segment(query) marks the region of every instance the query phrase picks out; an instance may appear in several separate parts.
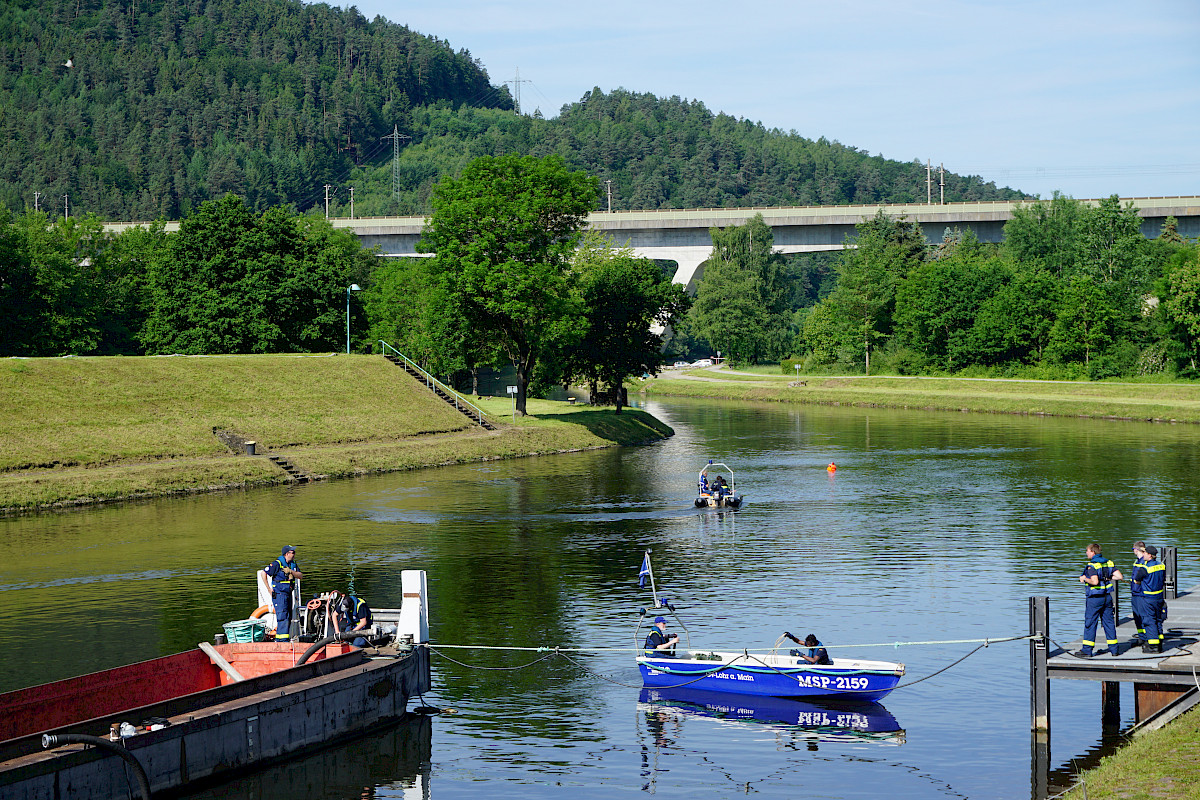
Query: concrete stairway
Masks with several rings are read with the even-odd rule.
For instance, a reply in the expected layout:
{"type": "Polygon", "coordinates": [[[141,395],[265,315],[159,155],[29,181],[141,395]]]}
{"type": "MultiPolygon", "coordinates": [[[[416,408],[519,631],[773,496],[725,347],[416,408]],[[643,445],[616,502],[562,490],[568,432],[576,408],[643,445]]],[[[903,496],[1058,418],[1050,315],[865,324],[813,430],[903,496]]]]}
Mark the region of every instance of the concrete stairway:
{"type": "Polygon", "coordinates": [[[456,403],[456,398],[436,383],[430,385],[425,375],[397,356],[385,354],[385,358],[397,366],[403,369],[416,380],[428,388],[444,401],[453,406],[473,423],[479,425],[490,432],[496,430],[496,426],[485,417],[481,419],[470,407],[464,407],[456,403]]]}
{"type": "Polygon", "coordinates": [[[314,477],[299,469],[282,456],[272,454],[267,455],[268,460],[288,474],[295,482],[304,483],[311,481],[314,477]]]}

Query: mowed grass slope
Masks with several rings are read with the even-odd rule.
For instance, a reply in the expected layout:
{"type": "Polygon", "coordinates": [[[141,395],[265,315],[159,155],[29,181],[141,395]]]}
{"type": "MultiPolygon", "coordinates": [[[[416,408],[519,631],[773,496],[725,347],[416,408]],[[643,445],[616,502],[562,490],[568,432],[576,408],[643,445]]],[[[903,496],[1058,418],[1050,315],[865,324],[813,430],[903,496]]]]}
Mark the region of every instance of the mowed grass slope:
{"type": "Polygon", "coordinates": [[[1181,382],[1086,382],[881,376],[798,376],[745,375],[725,370],[698,369],[681,373],[672,371],[640,383],[638,387],[650,394],[802,403],[871,406],[895,408],[1100,417],[1200,423],[1200,383],[1181,382]]]}
{"type": "Polygon", "coordinates": [[[259,451],[281,454],[306,474],[333,477],[636,443],[668,437],[672,430],[647,414],[630,409],[618,416],[611,411],[531,399],[529,416],[511,422],[508,398],[486,398],[480,402],[500,428],[493,433],[480,428],[401,370],[379,356],[274,356],[29,359],[0,359],[0,510],[15,510],[281,483],[291,479],[265,458],[232,451],[213,434],[214,427],[256,441],[259,451]]]}
{"type": "Polygon", "coordinates": [[[269,448],[387,439],[463,430],[471,425],[465,418],[381,357],[216,356],[212,357],[9,359],[0,364],[0,471],[60,466],[93,466],[123,462],[224,454],[228,450],[213,434],[213,427],[234,431],[269,448]]]}

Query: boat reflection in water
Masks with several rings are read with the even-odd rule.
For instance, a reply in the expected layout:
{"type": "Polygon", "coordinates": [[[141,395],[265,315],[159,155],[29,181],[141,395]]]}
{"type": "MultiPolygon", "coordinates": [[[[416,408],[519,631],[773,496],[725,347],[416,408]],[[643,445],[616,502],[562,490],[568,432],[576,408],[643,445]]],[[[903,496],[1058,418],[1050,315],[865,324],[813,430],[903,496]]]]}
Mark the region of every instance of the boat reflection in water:
{"type": "Polygon", "coordinates": [[[212,786],[203,791],[181,795],[180,800],[337,800],[383,797],[411,800],[430,800],[431,717],[414,715],[399,724],[355,738],[304,757],[291,759],[212,786]]]}
{"type": "Polygon", "coordinates": [[[639,698],[639,710],[645,712],[648,727],[656,739],[665,734],[666,723],[679,725],[684,717],[698,717],[738,723],[761,723],[797,742],[804,742],[808,749],[816,749],[817,742],[870,742],[892,745],[905,744],[905,732],[886,708],[878,703],[801,700],[736,694],[683,688],[668,689],[642,688],[639,698]]]}

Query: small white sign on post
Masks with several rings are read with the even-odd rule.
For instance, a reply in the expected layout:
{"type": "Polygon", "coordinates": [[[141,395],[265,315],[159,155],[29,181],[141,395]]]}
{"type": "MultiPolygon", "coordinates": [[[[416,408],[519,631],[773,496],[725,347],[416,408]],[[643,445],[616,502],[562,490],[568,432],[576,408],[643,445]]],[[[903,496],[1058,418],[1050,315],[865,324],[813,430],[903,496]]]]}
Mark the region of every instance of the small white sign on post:
{"type": "Polygon", "coordinates": [[[507,385],[507,393],[512,396],[513,410],[513,419],[515,424],[515,399],[518,391],[518,387],[514,385],[507,385]]]}
{"type": "Polygon", "coordinates": [[[507,393],[511,395],[516,395],[519,387],[511,385],[507,387],[507,393]]]}

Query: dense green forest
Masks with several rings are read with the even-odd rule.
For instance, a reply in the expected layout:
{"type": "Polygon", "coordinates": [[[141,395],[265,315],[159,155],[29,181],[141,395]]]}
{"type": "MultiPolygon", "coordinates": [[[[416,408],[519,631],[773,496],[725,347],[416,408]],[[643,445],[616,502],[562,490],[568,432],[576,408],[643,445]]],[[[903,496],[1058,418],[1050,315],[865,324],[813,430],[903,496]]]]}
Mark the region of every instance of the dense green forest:
{"type": "MultiPolygon", "coordinates": [[[[359,12],[283,0],[17,0],[0,5],[0,205],[17,212],[37,207],[55,216],[94,213],[103,220],[180,219],[199,204],[233,191],[254,211],[289,203],[301,212],[324,207],[325,184],[331,184],[332,214],[348,217],[351,187],[357,216],[430,212],[432,188],[443,175],[456,175],[478,155],[557,154],[570,166],[612,183],[614,209],[904,202],[926,198],[926,172],[922,164],[892,161],[840,143],[808,138],[708,110],[700,101],[595,89],[551,119],[514,114],[506,87],[492,85],[484,68],[466,52],[382,18],[367,20],[359,12]],[[402,145],[394,166],[393,145],[402,145]],[[383,138],[397,130],[399,141],[383,138]]],[[[945,175],[946,200],[1017,199],[1021,194],[971,176],[945,175]]]]}
{"type": "Polygon", "coordinates": [[[382,139],[414,109],[430,104],[512,107],[506,91],[492,86],[484,69],[465,51],[454,52],[448,44],[379,18],[369,22],[357,12],[284,0],[19,0],[0,4],[0,203],[16,211],[33,206],[36,191],[41,209],[62,214],[65,195],[73,210],[111,220],[179,218],[205,199],[217,199],[231,191],[245,196],[256,210],[287,202],[306,208],[365,157],[392,146],[382,139]]]}

